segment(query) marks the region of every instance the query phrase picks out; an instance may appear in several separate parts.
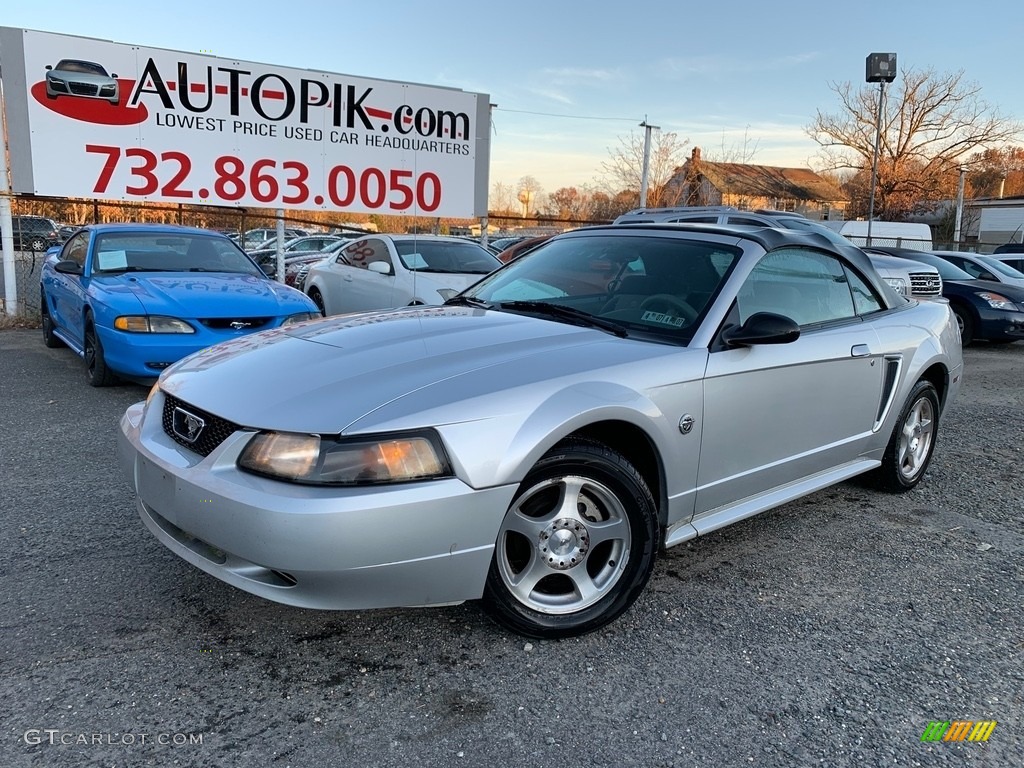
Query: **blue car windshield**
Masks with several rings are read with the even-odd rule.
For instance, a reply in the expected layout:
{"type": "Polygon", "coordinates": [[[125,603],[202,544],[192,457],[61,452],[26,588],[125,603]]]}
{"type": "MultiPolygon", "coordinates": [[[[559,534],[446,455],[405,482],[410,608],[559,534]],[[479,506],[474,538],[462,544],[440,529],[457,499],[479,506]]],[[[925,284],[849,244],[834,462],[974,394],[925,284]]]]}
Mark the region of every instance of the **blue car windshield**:
{"type": "Polygon", "coordinates": [[[205,272],[238,273],[263,276],[263,272],[231,241],[223,237],[200,234],[125,232],[125,233],[101,233],[96,237],[92,270],[94,274],[109,274],[127,272],[205,272]]]}

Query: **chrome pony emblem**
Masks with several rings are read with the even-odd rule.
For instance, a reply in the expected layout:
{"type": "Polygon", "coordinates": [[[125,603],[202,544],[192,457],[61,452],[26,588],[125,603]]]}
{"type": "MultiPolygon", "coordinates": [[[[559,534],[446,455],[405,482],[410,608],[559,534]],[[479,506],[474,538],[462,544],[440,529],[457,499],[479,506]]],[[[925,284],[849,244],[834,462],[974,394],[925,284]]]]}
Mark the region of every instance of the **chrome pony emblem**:
{"type": "Polygon", "coordinates": [[[252,323],[241,321],[233,321],[229,324],[232,329],[239,330],[246,328],[251,327],[252,323]]]}
{"type": "Polygon", "coordinates": [[[175,407],[173,414],[172,428],[175,434],[182,439],[191,444],[195,442],[201,434],[206,425],[206,421],[180,407],[175,407]]]}

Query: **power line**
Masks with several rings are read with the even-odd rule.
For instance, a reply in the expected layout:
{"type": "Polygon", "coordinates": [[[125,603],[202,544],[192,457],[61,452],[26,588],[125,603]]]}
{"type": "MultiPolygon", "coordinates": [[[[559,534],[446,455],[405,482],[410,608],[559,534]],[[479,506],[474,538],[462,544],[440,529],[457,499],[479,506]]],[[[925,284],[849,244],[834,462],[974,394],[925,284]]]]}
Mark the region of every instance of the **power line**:
{"type": "Polygon", "coordinates": [[[573,115],[538,112],[523,110],[518,110],[495,107],[495,111],[499,111],[506,112],[539,116],[584,120],[607,121],[637,122],[637,118],[606,117],[596,116],[573,115]]]}

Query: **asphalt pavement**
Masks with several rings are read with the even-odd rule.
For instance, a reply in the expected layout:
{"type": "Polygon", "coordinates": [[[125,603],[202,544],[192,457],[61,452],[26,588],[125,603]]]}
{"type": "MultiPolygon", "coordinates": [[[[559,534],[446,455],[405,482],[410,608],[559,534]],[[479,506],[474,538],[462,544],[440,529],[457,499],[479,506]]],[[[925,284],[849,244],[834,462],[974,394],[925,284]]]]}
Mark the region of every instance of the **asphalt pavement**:
{"type": "Polygon", "coordinates": [[[147,391],[131,384],[98,391],[87,385],[81,361],[67,349],[46,349],[38,331],[0,331],[0,573],[4,586],[0,596],[0,768],[86,766],[293,766],[528,766],[532,768],[590,766],[1023,766],[1024,760],[1024,484],[1020,480],[1024,439],[1024,344],[969,348],[962,394],[942,421],[935,459],[923,484],[911,494],[893,497],[847,482],[663,554],[645,594],[621,619],[596,634],[564,641],[527,641],[493,625],[473,603],[448,608],[322,613],[276,605],[222,584],[169,553],[142,525],[114,454],[118,418],[147,391]],[[930,722],[996,721],[987,742],[921,741],[930,722]]]}

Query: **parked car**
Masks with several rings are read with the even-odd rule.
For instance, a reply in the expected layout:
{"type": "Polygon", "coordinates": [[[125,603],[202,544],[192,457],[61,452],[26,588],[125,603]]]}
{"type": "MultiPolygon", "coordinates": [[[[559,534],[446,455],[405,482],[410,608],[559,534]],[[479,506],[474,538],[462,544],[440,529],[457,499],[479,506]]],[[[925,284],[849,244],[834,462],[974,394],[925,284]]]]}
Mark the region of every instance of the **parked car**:
{"type": "Polygon", "coordinates": [[[502,263],[506,263],[515,259],[532,250],[542,243],[549,239],[554,235],[543,235],[531,238],[514,243],[498,253],[498,258],[502,263]]]}
{"type": "MultiPolygon", "coordinates": [[[[276,241],[277,236],[277,232],[276,228],[254,228],[246,231],[242,237],[238,240],[239,245],[248,252],[265,247],[270,242],[276,241]]],[[[310,234],[305,230],[293,228],[285,228],[284,233],[284,238],[287,243],[296,238],[308,236],[310,234]]]]}
{"type": "Polygon", "coordinates": [[[1024,287],[1024,273],[999,260],[993,256],[955,251],[940,251],[931,252],[963,270],[973,278],[1009,284],[1024,287]]]}
{"type": "Polygon", "coordinates": [[[41,272],[41,308],[44,344],[49,347],[67,346],[85,359],[89,383],[96,387],[112,384],[119,377],[143,382],[154,380],[162,370],[183,357],[223,341],[265,329],[282,327],[320,315],[315,305],[301,293],[273,282],[225,236],[210,231],[175,226],[136,224],[91,225],[80,230],[62,246],[49,250],[41,272]]]}
{"type": "Polygon", "coordinates": [[[78,225],[58,225],[57,231],[58,241],[62,243],[64,242],[79,230],[82,227],[78,225]]]}
{"type": "Polygon", "coordinates": [[[409,234],[405,235],[372,235],[347,243],[334,258],[318,262],[311,267],[303,284],[303,290],[326,315],[396,307],[414,304],[439,304],[474,283],[501,265],[496,257],[480,246],[457,237],[409,234]]]}
{"type": "Polygon", "coordinates": [[[943,278],[943,295],[949,302],[956,317],[964,346],[970,345],[976,338],[1001,344],[1024,339],[1024,288],[993,281],[975,279],[968,273],[939,256],[910,250],[886,247],[874,249],[896,257],[918,260],[936,266],[943,278]]]}
{"type": "Polygon", "coordinates": [[[51,218],[32,215],[13,215],[12,220],[14,251],[26,251],[43,252],[60,243],[59,226],[51,218]]]}
{"type": "Polygon", "coordinates": [[[139,515],[152,534],[178,556],[231,585],[274,601],[307,608],[344,609],[445,604],[480,599],[496,621],[525,636],[564,637],[595,630],[625,612],[642,591],[661,551],[864,472],[890,492],[908,491],[922,481],[934,451],[945,409],[959,389],[963,365],[957,327],[947,302],[907,302],[879,279],[864,254],[811,235],[775,229],[638,226],[581,229],[555,237],[440,306],[412,307],[337,317],[223,344],[167,369],[146,403],[130,406],[120,423],[119,452],[124,472],[136,490],[139,515]],[[592,278],[611,266],[620,276],[595,293],[592,278]]]}
{"type": "Polygon", "coordinates": [[[1018,271],[1024,272],[1024,253],[1002,252],[991,256],[1005,265],[1018,271]]]}
{"type": "Polygon", "coordinates": [[[119,85],[116,74],[109,74],[103,66],[94,62],[70,59],[63,59],[53,66],[46,66],[46,96],[50,99],[56,99],[60,96],[67,96],[102,99],[116,106],[119,100],[119,85]]]}
{"type": "Polygon", "coordinates": [[[1024,254],[1024,243],[1006,243],[996,247],[993,252],[995,254],[1024,254]]]}
{"type": "Polygon", "coordinates": [[[499,237],[489,241],[489,246],[493,247],[498,253],[515,244],[531,238],[531,235],[520,235],[516,236],[507,236],[499,237]]]}
{"type": "MultiPolygon", "coordinates": [[[[769,226],[816,233],[836,244],[846,247],[858,247],[847,238],[820,222],[811,220],[798,213],[773,210],[741,210],[731,206],[684,206],[668,208],[642,208],[633,210],[616,218],[614,224],[627,224],[647,222],[725,224],[737,226],[769,226]]],[[[876,254],[870,257],[877,272],[898,292],[910,298],[919,299],[935,298],[941,294],[941,279],[934,267],[921,263],[912,266],[884,255],[876,254]]]]}
{"type": "MultiPolygon", "coordinates": [[[[285,254],[296,254],[302,252],[317,252],[322,251],[329,246],[348,240],[332,235],[312,235],[293,239],[285,243],[282,249],[285,254]]],[[[261,266],[271,260],[276,260],[276,246],[269,247],[248,251],[249,255],[261,266]]]]}

